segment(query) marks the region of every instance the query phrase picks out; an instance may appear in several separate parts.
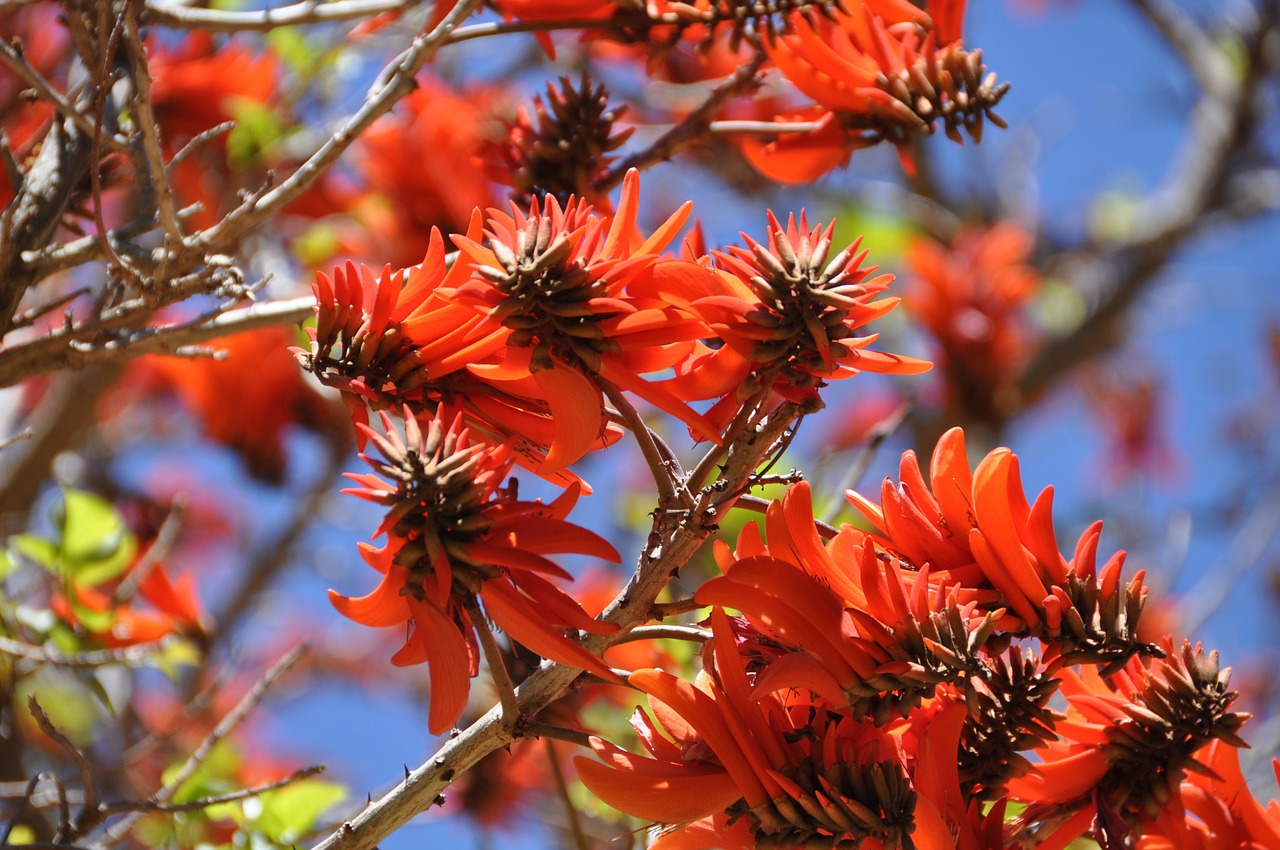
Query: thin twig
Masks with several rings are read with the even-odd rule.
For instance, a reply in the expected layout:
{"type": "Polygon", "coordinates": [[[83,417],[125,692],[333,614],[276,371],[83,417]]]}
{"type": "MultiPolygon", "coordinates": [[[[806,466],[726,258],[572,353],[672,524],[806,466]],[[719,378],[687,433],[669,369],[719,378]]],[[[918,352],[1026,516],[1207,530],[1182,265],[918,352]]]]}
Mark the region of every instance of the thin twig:
{"type": "Polygon", "coordinates": [[[712,637],[712,633],[708,630],[692,626],[673,624],[662,624],[664,625],[638,626],[616,641],[617,644],[643,640],[671,639],[704,643],[712,637]]]}
{"type": "Polygon", "coordinates": [[[757,50],[750,60],[738,68],[732,75],[716,86],[703,102],[669,130],[644,149],[625,158],[613,166],[594,183],[596,191],[607,191],[620,184],[628,171],[632,168],[643,170],[655,164],[668,160],[680,151],[700,141],[707,136],[712,117],[733,98],[751,91],[758,85],[756,76],[766,59],[763,50],[757,50]]]}
{"type": "Polygon", "coordinates": [[[546,743],[546,754],[555,783],[556,791],[566,814],[570,832],[577,850],[589,850],[589,843],[586,835],[583,830],[579,814],[569,793],[569,788],[553,742],[549,740],[546,743]]]}
{"type": "Polygon", "coordinates": [[[535,721],[529,724],[525,737],[562,741],[583,747],[590,747],[591,735],[583,731],[554,725],[539,721],[535,721]]]}
{"type": "Polygon", "coordinates": [[[308,0],[281,7],[256,10],[235,10],[201,7],[153,0],[145,6],[150,19],[164,26],[219,32],[255,31],[263,32],[280,27],[330,23],[356,20],[384,13],[407,10],[421,4],[421,0],[339,0],[324,3],[308,0]]]}
{"type": "Polygon", "coordinates": [[[388,112],[405,96],[415,88],[414,77],[447,41],[449,34],[478,8],[480,0],[460,0],[441,22],[428,33],[422,34],[380,74],[367,93],[365,103],[300,166],[278,186],[260,197],[248,200],[217,223],[188,240],[190,246],[206,252],[226,246],[306,191],[333,162],[380,117],[388,112]]]}
{"type": "Polygon", "coordinates": [[[153,570],[170,554],[182,524],[184,509],[180,501],[174,501],[150,545],[117,587],[112,596],[113,605],[118,605],[130,600],[153,570]]]}
{"type": "Polygon", "coordinates": [[[729,135],[752,134],[777,135],[788,133],[812,133],[823,129],[824,125],[818,122],[781,122],[742,120],[721,120],[707,123],[707,132],[713,135],[729,135]]]}
{"type": "MultiPolygon", "coordinates": [[[[765,514],[774,501],[746,494],[742,494],[735,502],[735,507],[741,507],[761,514],[765,514]]],[[[813,521],[816,529],[821,537],[828,540],[838,536],[839,530],[826,522],[815,518],[813,521]]]]}
{"type": "Polygon", "coordinates": [[[148,662],[181,638],[170,635],[155,641],[112,649],[94,650],[79,652],[68,652],[51,647],[31,645],[5,637],[0,637],[0,653],[55,666],[82,668],[93,668],[113,665],[138,666],[148,662]]]}
{"type": "Polygon", "coordinates": [[[7,438],[0,440],[0,450],[2,450],[29,439],[34,435],[34,430],[30,426],[19,433],[7,438]]]}
{"type": "Polygon", "coordinates": [[[100,823],[104,816],[100,811],[95,778],[89,762],[77,746],[59,729],[53,724],[34,695],[28,697],[28,707],[37,724],[45,735],[59,745],[77,767],[84,797],[80,811],[74,820],[61,822],[53,842],[73,841],[100,823]]]}
{"type": "Polygon", "coordinates": [[[142,801],[123,801],[100,804],[99,810],[106,814],[113,814],[127,812],[158,812],[173,813],[201,811],[211,806],[252,798],[322,773],[326,770],[325,765],[314,765],[295,772],[278,780],[221,795],[206,797],[184,803],[163,803],[152,800],[142,801]]]}
{"type": "Polygon", "coordinates": [[[698,603],[693,597],[664,603],[655,603],[651,608],[650,619],[660,621],[679,616],[708,607],[706,604],[698,603]]]}
{"type": "Polygon", "coordinates": [[[22,817],[38,783],[47,775],[40,772],[27,782],[25,791],[13,815],[6,824],[3,832],[0,836],[0,847],[9,847],[13,831],[22,817]]]}
{"type": "MultiPolygon", "coordinates": [[[[229,713],[225,715],[176,772],[150,798],[150,802],[165,803],[196,773],[218,743],[230,734],[247,715],[259,704],[273,684],[299,660],[306,651],[306,646],[299,646],[287,653],[276,662],[237,704],[229,713]]],[[[145,812],[136,811],[127,815],[108,829],[99,840],[91,846],[90,850],[102,850],[112,847],[125,838],[136,824],[145,816],[145,812]]]]}
{"type": "Polygon", "coordinates": [[[686,508],[692,507],[692,500],[683,488],[683,494],[677,494],[676,485],[683,477],[683,471],[675,460],[664,456],[655,441],[653,433],[626,396],[608,380],[596,375],[594,379],[628,426],[649,468],[658,492],[658,502],[660,506],[671,507],[677,504],[684,504],[686,508]]]}
{"type": "MultiPolygon", "coordinates": [[[[222,312],[208,319],[108,333],[98,325],[87,324],[58,329],[48,334],[0,351],[0,387],[11,386],[36,375],[72,369],[81,369],[91,364],[126,362],[146,354],[170,353],[184,347],[247,331],[278,325],[299,323],[310,317],[314,309],[314,297],[309,296],[252,305],[246,308],[222,312]]],[[[128,314],[141,318],[153,310],[140,300],[125,307],[128,314]]]]}
{"type": "MultiPolygon", "coordinates": [[[[182,230],[178,219],[173,190],[168,178],[169,173],[164,162],[151,97],[151,80],[145,48],[137,29],[135,13],[125,14],[124,39],[134,86],[133,108],[136,112],[136,126],[142,138],[142,147],[150,179],[150,188],[155,194],[156,208],[160,224],[164,231],[166,240],[166,258],[182,244],[182,230]]],[[[162,283],[164,279],[164,263],[153,283],[162,283]]],[[[128,9],[137,10],[135,4],[128,4],[128,9]]]]}
{"type": "MultiPolygon", "coordinates": [[[[0,39],[0,61],[38,93],[40,97],[50,103],[56,111],[73,121],[87,135],[93,135],[94,125],[87,116],[78,110],[17,52],[4,39],[0,39]]],[[[127,153],[130,149],[128,143],[112,134],[104,138],[104,145],[114,152],[127,153]]]]}

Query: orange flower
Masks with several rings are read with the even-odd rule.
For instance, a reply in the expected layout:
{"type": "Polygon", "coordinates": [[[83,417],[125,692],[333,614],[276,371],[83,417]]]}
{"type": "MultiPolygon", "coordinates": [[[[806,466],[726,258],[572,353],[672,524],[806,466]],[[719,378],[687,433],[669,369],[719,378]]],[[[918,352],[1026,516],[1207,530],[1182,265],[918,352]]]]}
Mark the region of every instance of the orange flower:
{"type": "Polygon", "coordinates": [[[1155,660],[1134,658],[1118,673],[1106,679],[1089,667],[1063,673],[1063,692],[1070,706],[1066,718],[1055,725],[1063,740],[1037,751],[1043,760],[1029,773],[1008,783],[1012,797],[1034,804],[1027,819],[1032,821],[1038,808],[1086,806],[1102,820],[1112,819],[1111,829],[1128,829],[1144,821],[1157,820],[1166,812],[1183,822],[1180,788],[1185,774],[1203,774],[1222,782],[1198,757],[1203,748],[1214,740],[1236,747],[1248,746],[1236,734],[1250,715],[1228,711],[1237,694],[1227,691],[1231,669],[1219,670],[1216,652],[1206,657],[1200,647],[1186,643],[1174,654],[1171,640],[1164,645],[1169,658],[1155,660]]]}
{"type": "Polygon", "coordinates": [[[785,230],[770,211],[767,246],[742,233],[747,246],[712,252],[716,267],[687,263],[662,266],[638,290],[680,305],[703,321],[725,343],[717,349],[704,347],[671,383],[672,389],[687,398],[722,398],[710,415],[715,422],[729,421],[739,404],[763,387],[795,402],[812,397],[827,381],[846,378],[864,371],[913,375],[930,368],[931,363],[869,349],[879,335],[856,336],[857,329],[895,309],[898,298],[873,299],[885,291],[894,278],[890,275],[872,276],[876,268],[859,268],[867,253],[858,251],[857,241],[830,258],[832,223],[810,229],[803,213],[798,224],[792,215],[785,230]]]}
{"type": "Polygon", "coordinates": [[[93,586],[78,584],[72,575],[51,599],[50,608],[61,618],[104,648],[113,649],[153,642],[172,635],[180,635],[203,641],[205,627],[203,614],[197,599],[195,582],[191,573],[185,573],[174,582],[163,563],[146,563],[151,543],[142,546],[132,562],[118,578],[93,586]],[[128,592],[122,593],[122,586],[134,585],[128,592]],[[138,568],[147,570],[141,577],[137,573],[138,568]]]}
{"type": "Polygon", "coordinates": [[[647,296],[629,288],[634,281],[686,263],[662,259],[658,254],[671,242],[688,217],[691,204],[687,202],[646,239],[638,230],[639,176],[634,169],[626,176],[616,215],[600,216],[581,199],[561,206],[554,196],[546,196],[526,214],[513,204],[510,215],[490,209],[484,244],[471,235],[453,237],[463,256],[472,266],[471,278],[448,294],[483,314],[493,326],[509,329],[504,356],[493,374],[512,380],[532,380],[547,403],[557,431],[540,474],[553,474],[577,460],[601,440],[609,427],[598,379],[641,398],[685,421],[705,439],[719,440],[715,427],[662,385],[645,381],[641,375],[668,369],[687,358],[697,338],[706,334],[705,325],[658,297],[647,296]]]}
{"type": "Polygon", "coordinates": [[[977,656],[1003,612],[982,613],[973,602],[959,604],[955,592],[931,583],[930,571],[909,572],[892,560],[882,561],[871,538],[848,525],[825,545],[817,534],[808,483],[793,484],[784,499],[771,502],[766,514],[767,543],[754,522],[745,526],[733,553],[722,543],[716,546],[717,561],[724,575],[704,582],[694,597],[699,603],[739,609],[751,627],[779,650],[759,667],[757,685],[764,688],[804,687],[858,718],[871,715],[881,724],[920,706],[922,699],[933,697],[938,684],[967,679],[981,664],[977,656]]]}
{"type": "Polygon", "coordinates": [[[713,641],[707,672],[696,687],[660,670],[637,670],[628,683],[649,695],[656,724],[639,710],[632,722],[652,758],[638,757],[597,738],[592,747],[604,763],[580,757],[576,762],[580,778],[593,793],[608,804],[646,820],[677,825],[650,846],[664,850],[680,848],[852,847],[869,840],[873,847],[915,846],[923,850],[952,850],[951,834],[936,817],[917,821],[919,797],[913,776],[919,763],[915,747],[922,741],[851,718],[802,690],[752,685],[737,653],[726,615],[718,608],[712,612],[713,641]]]}
{"type": "Polygon", "coordinates": [[[1029,506],[1021,483],[1017,457],[1007,448],[994,449],[972,472],[968,464],[963,430],[955,428],[942,435],[929,467],[932,488],[923,477],[913,451],[903,454],[898,488],[885,479],[879,505],[850,490],[846,496],[874,527],[879,549],[918,568],[927,567],[941,581],[961,587],[961,599],[978,601],[988,611],[996,606],[1009,609],[999,628],[1021,635],[1038,635],[1049,642],[1045,661],[1056,665],[1103,662],[1116,669],[1135,654],[1159,651],[1138,639],[1136,628],[1146,596],[1142,570],[1126,585],[1119,583],[1126,553],[1118,552],[1099,569],[1095,561],[1102,523],[1096,523],[1083,534],[1070,561],[1060,553],[1053,530],[1051,486],[1029,506]]]}
{"type": "MultiPolygon", "coordinates": [[[[1136,840],[1136,850],[1233,850],[1244,847],[1280,850],[1280,803],[1273,799],[1265,808],[1254,798],[1244,779],[1239,763],[1239,749],[1216,739],[1195,755],[1209,773],[1187,772],[1180,789],[1185,815],[1167,806],[1154,823],[1144,824],[1148,830],[1136,840]]],[[[1280,781],[1280,761],[1273,759],[1272,764],[1280,781]]]]}
{"type": "Polygon", "coordinates": [[[512,639],[540,655],[617,681],[610,669],[563,634],[566,627],[603,635],[615,630],[617,625],[596,621],[546,577],[568,580],[572,577],[545,555],[571,552],[618,561],[618,553],[602,537],[564,520],[580,493],[576,485],[550,504],[519,500],[514,483],[502,485],[514,462],[511,443],[496,446],[472,440],[459,414],[446,427],[443,410],[421,430],[412,414],[405,411],[405,439],[401,439],[386,412],[381,415],[386,437],[359,425],[385,460],[361,456],[391,482],[371,474],[348,474],[360,487],[344,491],[386,506],[389,512],[374,536],[388,534],[384,548],[360,547],[366,561],[384,577],[369,595],[352,599],[330,590],[331,603],[345,616],[367,626],[412,625],[404,646],[391,659],[398,666],[428,663],[433,691],[428,720],[429,730],[437,735],[456,723],[466,706],[470,679],[479,673],[479,656],[471,612],[479,599],[486,615],[512,639]]]}
{"type": "Polygon", "coordinates": [[[968,421],[1000,425],[1020,406],[1016,384],[1029,351],[1025,305],[1042,283],[1038,271],[1028,264],[1034,245],[1032,235],[1015,222],[1004,222],[987,229],[963,228],[948,246],[930,239],[912,239],[905,258],[913,274],[904,298],[906,307],[936,341],[949,404],[968,421]]]}
{"type": "MultiPolygon", "coordinates": [[[[443,293],[463,282],[472,269],[465,257],[448,264],[441,234],[433,228],[426,257],[412,269],[393,271],[388,265],[377,278],[370,269],[349,262],[329,275],[317,273],[317,325],[308,331],[313,340],[309,350],[294,350],[301,364],[325,384],[339,389],[355,423],[368,423],[368,409],[397,411],[407,406],[418,414],[433,415],[440,403],[451,403],[464,412],[468,426],[498,443],[513,438],[518,462],[560,484],[577,482],[576,476],[546,466],[545,460],[557,430],[539,386],[526,371],[505,369],[501,360],[510,331],[443,293]]],[[[588,448],[597,448],[617,440],[622,431],[611,425],[588,448]]],[[[478,212],[468,232],[471,239],[481,236],[478,212]]],[[[363,431],[357,431],[357,442],[363,448],[363,431]]]]}
{"type": "Polygon", "coordinates": [[[419,77],[418,88],[401,102],[397,112],[374,123],[353,150],[355,168],[372,194],[353,210],[370,234],[369,252],[398,269],[416,263],[424,255],[433,226],[453,233],[466,229],[474,208],[487,206],[495,200],[485,171],[474,164],[494,140],[494,131],[499,128],[491,117],[499,95],[496,90],[482,88],[459,93],[432,77],[419,77]]]}
{"type": "MultiPolygon", "coordinates": [[[[247,49],[235,44],[218,45],[210,32],[198,30],[191,33],[177,47],[155,49],[149,59],[149,67],[153,77],[151,92],[157,122],[162,130],[162,137],[170,152],[175,152],[187,141],[204,131],[236,118],[237,110],[242,103],[267,103],[277,91],[278,62],[271,53],[264,53],[254,56],[247,49]]],[[[214,144],[225,145],[224,137],[214,144]]]]}
{"type": "Polygon", "coordinates": [[[264,480],[279,481],[285,466],[283,442],[286,429],[295,424],[316,425],[332,419],[326,402],[311,389],[298,371],[289,352],[292,332],[281,328],[267,328],[220,339],[213,345],[226,356],[219,358],[150,357],[142,367],[154,370],[199,422],[208,438],[240,452],[250,472],[264,480]],[[254,379],[244,380],[250,372],[254,379]]]}
{"type": "Polygon", "coordinates": [[[764,41],[770,59],[794,86],[835,117],[841,133],[824,131],[812,140],[788,134],[763,147],[750,145],[745,149],[751,160],[776,179],[794,182],[810,179],[820,165],[833,166],[855,149],[886,139],[896,145],[908,171],[913,170],[908,147],[912,136],[932,134],[940,120],[948,137],[962,142],[961,129],[980,140],[984,119],[1005,126],[993,110],[1009,87],[996,84],[994,75],[987,75],[979,51],[965,51],[960,41],[965,0],[933,0],[927,14],[904,0],[866,0],[830,17],[805,18],[798,12],[792,12],[789,32],[764,41]]]}

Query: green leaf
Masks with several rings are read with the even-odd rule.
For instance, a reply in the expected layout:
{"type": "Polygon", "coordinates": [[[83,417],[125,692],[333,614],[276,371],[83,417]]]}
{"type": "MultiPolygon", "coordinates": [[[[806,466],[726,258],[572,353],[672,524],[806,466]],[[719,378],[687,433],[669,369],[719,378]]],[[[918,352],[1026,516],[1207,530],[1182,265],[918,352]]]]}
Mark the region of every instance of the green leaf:
{"type": "Polygon", "coordinates": [[[347,792],[345,786],[316,779],[308,779],[293,783],[282,788],[260,795],[261,813],[254,823],[255,828],[276,842],[286,846],[294,843],[311,831],[320,815],[331,806],[346,798],[347,792]]]}
{"type": "Polygon", "coordinates": [[[245,98],[238,98],[233,101],[231,109],[236,125],[227,136],[228,157],[232,164],[243,165],[254,161],[284,136],[285,128],[280,119],[277,109],[270,105],[245,98]]]}
{"type": "MultiPolygon", "coordinates": [[[[237,786],[228,778],[237,774],[244,757],[232,743],[224,739],[216,744],[210,753],[194,774],[183,783],[173,797],[174,803],[188,803],[198,799],[225,794],[237,790],[237,786]]],[[[167,785],[173,781],[185,760],[179,760],[162,772],[162,782],[167,785]]]]}
{"type": "Polygon", "coordinates": [[[860,248],[869,251],[867,263],[881,266],[895,262],[904,252],[912,235],[917,229],[910,220],[895,214],[863,205],[853,205],[833,212],[837,223],[832,239],[832,256],[861,236],[860,248]]]}
{"type": "Polygon", "coordinates": [[[22,824],[18,824],[13,827],[8,837],[8,843],[12,845],[20,845],[33,843],[36,837],[33,829],[26,825],[22,824]]]}
{"type": "Polygon", "coordinates": [[[149,662],[164,673],[171,680],[177,681],[177,666],[195,666],[201,662],[202,656],[194,644],[186,640],[174,640],[165,644],[160,652],[155,653],[148,658],[149,662]]]}
{"type": "Polygon", "coordinates": [[[130,566],[136,553],[137,541],[111,503],[91,493],[65,488],[60,504],[55,507],[53,518],[62,535],[61,553],[63,569],[67,577],[80,586],[96,586],[119,576],[130,566]]]}
{"type": "Polygon", "coordinates": [[[1042,327],[1060,336],[1064,336],[1078,328],[1085,318],[1087,309],[1083,298],[1077,290],[1062,281],[1046,277],[1042,282],[1039,292],[1030,306],[1030,312],[1036,322],[1042,327]]]}
{"type": "Polygon", "coordinates": [[[51,571],[57,572],[61,559],[60,549],[55,542],[29,534],[22,534],[9,537],[9,547],[30,560],[51,571]]]}

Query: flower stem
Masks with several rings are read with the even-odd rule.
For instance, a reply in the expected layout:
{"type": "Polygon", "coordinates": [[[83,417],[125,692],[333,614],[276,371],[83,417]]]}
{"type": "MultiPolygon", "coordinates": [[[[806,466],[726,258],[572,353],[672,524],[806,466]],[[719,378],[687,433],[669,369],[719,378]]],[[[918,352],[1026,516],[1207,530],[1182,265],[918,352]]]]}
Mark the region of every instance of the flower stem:
{"type": "Polygon", "coordinates": [[[464,607],[473,623],[501,704],[503,725],[509,729],[514,728],[520,716],[520,711],[512,682],[500,649],[489,626],[487,617],[478,604],[473,594],[466,594],[464,607]]]}

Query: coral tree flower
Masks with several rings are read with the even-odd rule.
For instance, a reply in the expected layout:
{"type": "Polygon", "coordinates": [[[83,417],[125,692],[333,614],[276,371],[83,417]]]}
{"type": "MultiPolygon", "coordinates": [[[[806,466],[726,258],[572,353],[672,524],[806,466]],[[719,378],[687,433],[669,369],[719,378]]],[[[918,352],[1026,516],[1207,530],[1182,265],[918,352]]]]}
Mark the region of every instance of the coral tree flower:
{"type": "Polygon", "coordinates": [[[532,378],[546,401],[557,430],[541,472],[548,475],[577,460],[606,434],[608,421],[603,404],[601,381],[633,394],[685,421],[704,438],[719,441],[718,429],[661,384],[647,381],[640,375],[668,369],[684,360],[707,330],[701,322],[661,298],[643,295],[629,288],[635,280],[684,263],[659,257],[688,218],[691,204],[686,203],[646,238],[635,225],[639,202],[639,176],[634,169],[627,173],[616,214],[600,216],[582,199],[562,205],[551,195],[535,201],[527,214],[513,204],[510,214],[490,209],[483,243],[470,235],[453,237],[472,270],[470,278],[449,293],[483,314],[492,325],[509,330],[503,357],[493,374],[513,379],[532,378]]]}
{"type": "Polygon", "coordinates": [[[495,140],[491,115],[499,101],[497,90],[485,88],[459,93],[431,76],[418,78],[418,88],[402,101],[397,112],[378,121],[363,136],[353,151],[355,168],[374,196],[362,199],[354,211],[372,236],[369,248],[397,268],[417,262],[425,254],[432,229],[438,227],[450,233],[466,229],[474,208],[486,206],[495,200],[485,173],[473,164],[495,140]]]}
{"type": "Polygon", "coordinates": [[[1236,734],[1250,715],[1229,711],[1237,694],[1228,690],[1231,670],[1219,668],[1216,652],[1206,656],[1200,647],[1185,643],[1177,653],[1166,640],[1167,659],[1133,659],[1117,674],[1104,678],[1090,667],[1064,673],[1062,690],[1069,704],[1066,718],[1055,725],[1063,739],[1039,751],[1044,760],[1025,775],[1008,783],[1011,794],[1032,804],[1031,814],[1050,806],[1082,806],[1090,818],[1110,816],[1118,829],[1124,824],[1166,820],[1184,810],[1180,797],[1183,778],[1190,774],[1226,781],[1199,759],[1205,747],[1215,741],[1237,748],[1248,746],[1236,734]]]}
{"type": "Polygon", "coordinates": [[[817,136],[807,140],[803,134],[785,135],[767,145],[749,144],[743,150],[758,167],[776,179],[800,182],[813,178],[814,165],[830,167],[847,158],[851,151],[885,139],[895,145],[908,171],[912,170],[909,148],[912,137],[932,134],[940,121],[947,136],[960,143],[962,130],[979,141],[985,120],[1005,127],[993,110],[1007,90],[1009,84],[998,84],[982,63],[980,51],[966,51],[960,39],[965,0],[933,0],[925,12],[904,0],[863,0],[828,18],[792,13],[788,31],[765,41],[766,53],[785,77],[832,118],[823,118],[817,136]]]}
{"type": "Polygon", "coordinates": [[[348,474],[359,487],[344,491],[389,508],[376,534],[389,536],[383,548],[361,547],[366,561],[384,577],[376,589],[364,597],[350,598],[330,590],[330,599],[342,615],[370,627],[410,624],[407,640],[391,661],[400,666],[427,663],[433,690],[427,725],[437,735],[456,723],[466,706],[470,679],[479,672],[479,654],[472,616],[478,598],[486,615],[512,639],[540,655],[618,681],[609,668],[564,635],[565,628],[607,635],[617,625],[596,621],[551,581],[572,578],[546,555],[570,552],[618,561],[617,551],[603,538],[565,520],[580,491],[575,485],[550,504],[518,499],[515,483],[503,484],[514,462],[511,442],[498,445],[473,440],[460,415],[441,414],[427,421],[425,434],[411,412],[405,411],[405,438],[401,438],[387,413],[381,414],[385,437],[363,425],[359,426],[384,459],[361,455],[379,474],[348,474]]]}
{"type": "Polygon", "coordinates": [[[951,835],[931,802],[921,807],[917,784],[940,786],[945,783],[923,776],[946,758],[920,759],[921,745],[936,745],[912,734],[905,724],[893,731],[838,711],[807,691],[753,686],[736,650],[726,614],[717,608],[712,615],[714,638],[706,672],[695,686],[660,670],[637,670],[628,682],[648,695],[655,722],[638,710],[632,722],[651,758],[634,755],[596,738],[592,746],[600,760],[576,759],[579,777],[593,793],[608,804],[646,820],[675,825],[650,846],[659,850],[691,850],[695,848],[824,847],[916,847],[922,850],[951,850],[951,835]],[[921,808],[931,809],[933,814],[917,815],[921,808]]]}
{"type": "Polygon", "coordinates": [[[994,449],[972,471],[968,464],[963,431],[956,427],[941,437],[930,463],[930,484],[925,481],[913,452],[903,453],[898,487],[886,478],[879,504],[851,490],[847,494],[850,501],[874,526],[877,548],[918,568],[928,567],[937,580],[960,587],[961,599],[978,601],[984,608],[1007,607],[1008,615],[999,627],[1012,633],[1046,638],[1051,650],[1045,661],[1060,665],[1102,661],[1117,670],[1135,653],[1158,653],[1159,649],[1139,641],[1136,628],[1147,594],[1141,570],[1126,584],[1120,583],[1126,553],[1118,551],[1099,569],[1095,557],[1103,523],[1097,521],[1082,534],[1070,561],[1060,553],[1053,528],[1051,487],[1047,487],[1030,506],[1021,483],[1017,457],[1007,448],[994,449]]]}
{"type": "Polygon", "coordinates": [[[967,421],[1000,425],[1019,405],[1017,386],[1019,364],[1025,363],[1030,346],[1025,307],[1041,286],[1040,274],[1028,262],[1034,248],[1033,236],[1017,223],[1005,222],[986,229],[966,228],[957,233],[950,246],[925,237],[911,240],[904,259],[912,272],[904,297],[906,307],[934,339],[940,352],[939,363],[946,384],[948,404],[967,421]]]}
{"type": "Polygon", "coordinates": [[[830,256],[834,223],[810,228],[803,212],[798,223],[792,215],[784,228],[770,212],[767,245],[741,234],[747,246],[712,252],[714,265],[674,264],[659,267],[639,291],[677,303],[704,322],[724,344],[717,348],[704,347],[671,383],[672,390],[690,399],[721,398],[710,415],[717,423],[729,420],[741,402],[760,389],[768,389],[791,401],[810,400],[825,383],[867,371],[894,374],[916,374],[931,368],[928,362],[869,349],[879,335],[857,336],[857,329],[895,309],[899,298],[876,299],[893,281],[892,275],[875,275],[876,268],[860,268],[867,252],[859,252],[857,242],[830,256]]]}
{"type": "MultiPolygon", "coordinates": [[[[322,382],[339,390],[355,423],[368,424],[369,409],[398,411],[406,406],[418,414],[432,415],[441,403],[450,402],[463,412],[469,426],[495,443],[513,439],[517,461],[563,484],[577,479],[544,468],[547,449],[556,439],[557,425],[550,416],[548,402],[527,371],[502,369],[502,356],[510,331],[443,293],[463,282],[472,269],[464,257],[448,265],[443,237],[433,228],[426,256],[419,265],[403,271],[385,267],[380,276],[349,262],[329,274],[319,273],[313,289],[317,299],[317,320],[309,350],[294,349],[301,364],[322,382]]],[[[587,447],[595,449],[618,438],[620,431],[610,427],[587,447]]],[[[479,238],[481,221],[477,213],[468,232],[471,238],[479,238]]],[[[357,430],[358,444],[363,446],[364,432],[357,430]]]]}

